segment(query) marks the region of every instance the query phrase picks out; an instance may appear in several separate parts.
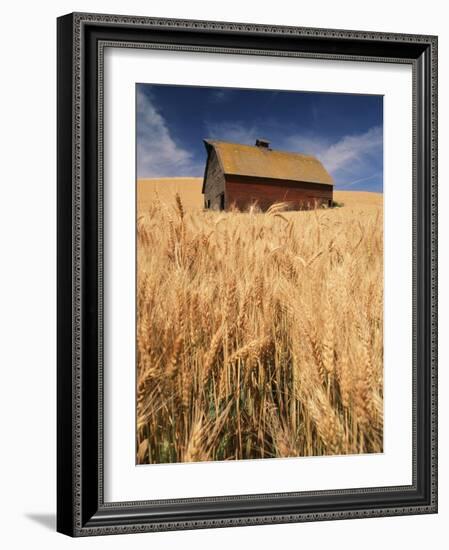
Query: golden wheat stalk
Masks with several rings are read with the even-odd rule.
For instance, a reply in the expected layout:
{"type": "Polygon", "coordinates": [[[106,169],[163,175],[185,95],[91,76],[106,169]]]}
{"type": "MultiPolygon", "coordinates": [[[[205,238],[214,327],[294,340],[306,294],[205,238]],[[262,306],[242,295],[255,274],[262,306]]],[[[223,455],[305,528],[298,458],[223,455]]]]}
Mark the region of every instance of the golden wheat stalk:
{"type": "Polygon", "coordinates": [[[288,212],[288,205],[273,205],[265,215],[254,204],[248,212],[190,211],[187,199],[180,192],[168,204],[157,198],[139,216],[137,226],[137,377],[136,388],[137,426],[136,455],[138,463],[169,462],[380,452],[383,446],[383,257],[382,213],[380,209],[342,208],[316,212],[288,212]]]}

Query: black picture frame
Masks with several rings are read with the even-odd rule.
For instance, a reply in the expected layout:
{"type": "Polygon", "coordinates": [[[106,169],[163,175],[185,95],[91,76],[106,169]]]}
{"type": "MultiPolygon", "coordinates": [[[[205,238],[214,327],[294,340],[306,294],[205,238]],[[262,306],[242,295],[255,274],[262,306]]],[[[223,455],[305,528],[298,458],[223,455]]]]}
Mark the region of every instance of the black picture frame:
{"type": "Polygon", "coordinates": [[[431,36],[166,19],[96,14],[74,13],[57,18],[58,137],[57,266],[58,335],[57,430],[57,531],[72,536],[79,536],[276,523],[429,513],[437,513],[437,37],[431,36]],[[102,56],[105,43],[121,47],[161,47],[168,49],[221,52],[225,55],[244,53],[255,55],[290,56],[412,64],[413,75],[413,266],[413,374],[413,484],[405,486],[274,494],[153,501],[131,502],[105,503],[103,496],[103,365],[102,361],[103,283],[102,250],[103,237],[102,214],[103,203],[102,170],[102,56]]]}

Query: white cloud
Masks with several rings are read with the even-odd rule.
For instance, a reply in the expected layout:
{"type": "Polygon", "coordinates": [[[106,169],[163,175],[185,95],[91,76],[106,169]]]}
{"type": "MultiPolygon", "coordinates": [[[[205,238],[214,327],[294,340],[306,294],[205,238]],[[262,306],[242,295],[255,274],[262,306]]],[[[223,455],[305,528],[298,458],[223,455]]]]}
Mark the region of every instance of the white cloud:
{"type": "Polygon", "coordinates": [[[324,139],[299,136],[290,136],[285,142],[288,149],[313,155],[318,157],[329,172],[337,179],[344,179],[343,175],[352,175],[353,179],[368,180],[367,172],[379,172],[379,161],[382,157],[383,135],[381,127],[376,126],[363,133],[347,135],[333,143],[324,139]]]}
{"type": "Polygon", "coordinates": [[[157,177],[172,176],[180,174],[185,175],[202,175],[203,167],[195,164],[192,154],[187,150],[177,145],[170,133],[165,120],[152,102],[150,98],[141,91],[137,91],[137,172],[139,177],[157,177]]]}
{"type": "Polygon", "coordinates": [[[206,123],[206,126],[208,134],[207,138],[225,141],[250,145],[254,145],[256,139],[259,135],[256,127],[251,127],[238,121],[229,121],[231,122],[213,123],[206,123]]]}
{"type": "Polygon", "coordinates": [[[291,135],[283,138],[282,144],[279,148],[283,148],[289,151],[296,152],[316,156],[321,158],[330,146],[330,142],[320,137],[316,137],[297,135],[291,135]]]}
{"type": "Polygon", "coordinates": [[[210,96],[210,100],[215,103],[222,103],[229,100],[232,94],[232,90],[218,89],[212,91],[210,96]]]}
{"type": "Polygon", "coordinates": [[[332,173],[349,167],[352,165],[357,165],[367,163],[382,150],[383,140],[382,128],[378,127],[374,127],[362,134],[346,136],[336,143],[331,145],[322,155],[322,161],[332,173]]]}

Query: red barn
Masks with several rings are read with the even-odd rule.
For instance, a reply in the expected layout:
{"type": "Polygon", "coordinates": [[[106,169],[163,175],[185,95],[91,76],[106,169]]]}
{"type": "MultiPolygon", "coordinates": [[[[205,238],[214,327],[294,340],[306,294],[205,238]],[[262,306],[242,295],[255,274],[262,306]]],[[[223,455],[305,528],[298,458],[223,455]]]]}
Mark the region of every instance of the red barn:
{"type": "Polygon", "coordinates": [[[277,202],[288,202],[292,210],[315,208],[323,205],[331,206],[333,198],[333,180],[319,160],[312,156],[271,149],[268,141],[259,138],[254,146],[210,140],[204,140],[207,153],[207,160],[202,190],[205,208],[224,210],[235,207],[242,211],[255,204],[264,211],[277,202]]]}

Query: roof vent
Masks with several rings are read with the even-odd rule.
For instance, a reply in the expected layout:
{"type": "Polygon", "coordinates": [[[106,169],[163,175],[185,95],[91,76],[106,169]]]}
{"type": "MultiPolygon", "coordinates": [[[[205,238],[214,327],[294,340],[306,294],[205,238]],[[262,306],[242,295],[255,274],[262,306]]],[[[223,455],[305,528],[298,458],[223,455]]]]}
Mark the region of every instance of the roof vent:
{"type": "Polygon", "coordinates": [[[259,138],[258,140],[257,138],[255,144],[257,147],[269,149],[270,142],[268,140],[259,138]]]}

